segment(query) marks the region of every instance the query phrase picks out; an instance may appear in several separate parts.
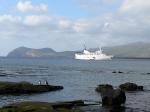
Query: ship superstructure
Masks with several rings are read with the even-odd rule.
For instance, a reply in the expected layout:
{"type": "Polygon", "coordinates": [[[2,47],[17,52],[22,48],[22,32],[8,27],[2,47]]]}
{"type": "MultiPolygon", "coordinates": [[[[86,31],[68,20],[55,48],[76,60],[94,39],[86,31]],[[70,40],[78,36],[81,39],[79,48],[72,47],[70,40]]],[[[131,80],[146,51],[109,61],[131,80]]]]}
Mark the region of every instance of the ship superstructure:
{"type": "Polygon", "coordinates": [[[90,52],[89,50],[84,49],[82,53],[76,53],[75,55],[75,59],[88,60],[108,60],[112,59],[113,56],[112,55],[108,55],[104,54],[101,48],[100,49],[94,52],[90,52]]]}

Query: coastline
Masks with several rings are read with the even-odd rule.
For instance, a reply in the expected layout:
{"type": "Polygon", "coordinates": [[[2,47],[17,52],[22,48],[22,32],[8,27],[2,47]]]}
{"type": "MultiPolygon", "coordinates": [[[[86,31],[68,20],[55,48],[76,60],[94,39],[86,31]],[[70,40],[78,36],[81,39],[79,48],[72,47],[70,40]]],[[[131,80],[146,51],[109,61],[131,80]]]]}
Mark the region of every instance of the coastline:
{"type": "MultiPolygon", "coordinates": [[[[116,104],[114,105],[117,99],[120,102],[118,99],[122,100],[122,95],[120,96],[117,91],[117,93],[114,94],[117,94],[112,96],[115,98],[113,102],[111,100],[107,100],[108,104],[104,105],[104,101],[102,98],[102,102],[93,102],[81,100],[67,101],[62,102],[62,101],[57,102],[53,102],[49,103],[50,102],[31,101],[24,101],[12,103],[1,107],[0,110],[0,112],[39,112],[78,112],[134,112],[141,111],[140,109],[127,107],[126,105],[121,105],[117,103],[117,106],[116,104]],[[111,103],[113,104],[110,104],[111,103]]],[[[108,85],[103,84],[105,85],[98,85],[98,87],[94,89],[99,93],[101,93],[101,97],[103,97],[102,93],[100,92],[104,92],[104,97],[106,97],[108,92],[110,96],[108,97],[111,98],[114,90],[115,91],[117,90],[113,89],[112,85],[108,85]],[[110,94],[110,90],[112,91],[110,94]]],[[[126,91],[139,91],[139,86],[133,83],[126,83],[119,86],[119,87],[126,91]],[[136,90],[135,88],[136,86],[136,90]]],[[[2,83],[1,81],[0,86],[2,90],[2,87],[6,89],[4,90],[9,90],[11,89],[7,87],[10,86],[12,86],[12,88],[16,88],[16,84],[27,84],[26,86],[31,86],[31,84],[27,83],[19,82],[21,83],[7,82],[2,83]],[[7,85],[8,86],[3,86],[3,85],[7,85]],[[14,85],[15,83],[15,87],[14,85]]],[[[18,88],[18,92],[19,91],[25,88],[23,85],[21,88],[18,88]]],[[[14,91],[12,91],[8,94],[14,95],[14,91]]],[[[34,95],[29,92],[26,94],[32,95],[34,95]]],[[[7,93],[3,93],[3,95],[7,95],[7,93]]],[[[21,93],[20,94],[24,94],[24,93],[25,92],[21,93]]],[[[36,85],[35,88],[38,88],[36,85]]],[[[143,90],[142,88],[142,90],[140,89],[142,92],[143,90]]],[[[19,94],[15,94],[15,95],[19,95],[19,94]]],[[[142,112],[146,112],[148,111],[144,111],[142,112]]],[[[27,87],[29,88],[31,87],[27,87]]],[[[32,89],[34,89],[33,87],[32,89]]]]}

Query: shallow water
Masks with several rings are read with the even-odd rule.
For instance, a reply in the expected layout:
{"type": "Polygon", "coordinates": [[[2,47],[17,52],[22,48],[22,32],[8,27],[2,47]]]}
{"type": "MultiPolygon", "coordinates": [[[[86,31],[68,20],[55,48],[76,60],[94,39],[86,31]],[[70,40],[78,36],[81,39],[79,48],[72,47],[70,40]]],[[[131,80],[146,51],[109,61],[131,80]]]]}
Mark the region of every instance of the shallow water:
{"type": "Polygon", "coordinates": [[[115,59],[108,61],[84,61],[71,59],[57,58],[51,59],[0,59],[0,76],[0,81],[28,81],[37,84],[40,79],[44,84],[44,80],[48,80],[49,84],[56,85],[60,85],[64,86],[64,90],[53,92],[49,92],[40,94],[28,95],[12,96],[10,95],[6,96],[0,95],[0,106],[4,105],[18,101],[44,101],[48,102],[61,101],[67,101],[80,99],[84,100],[95,101],[101,101],[100,95],[95,92],[95,87],[99,84],[107,83],[112,85],[116,87],[125,82],[133,82],[143,86],[147,91],[143,92],[127,93],[127,101],[125,106],[130,108],[138,109],[146,111],[150,111],[150,74],[146,74],[150,72],[150,60],[146,59],[115,59]],[[115,70],[124,72],[122,74],[116,73],[111,73],[115,70]]]}

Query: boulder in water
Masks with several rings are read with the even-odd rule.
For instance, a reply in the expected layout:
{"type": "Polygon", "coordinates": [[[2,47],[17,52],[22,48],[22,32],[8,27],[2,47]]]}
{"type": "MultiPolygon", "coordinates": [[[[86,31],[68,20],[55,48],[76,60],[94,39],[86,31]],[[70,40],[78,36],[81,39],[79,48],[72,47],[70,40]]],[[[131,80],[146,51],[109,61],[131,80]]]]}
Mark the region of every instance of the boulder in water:
{"type": "Polygon", "coordinates": [[[111,73],[116,73],[121,74],[125,72],[120,71],[114,71],[111,73]]]}
{"type": "Polygon", "coordinates": [[[102,85],[98,85],[98,87],[96,89],[97,92],[100,92],[106,89],[113,89],[113,86],[109,84],[100,84],[102,85]]]}
{"type": "Polygon", "coordinates": [[[120,89],[109,89],[101,92],[102,101],[102,105],[105,106],[120,106],[125,103],[126,99],[125,92],[120,89]]]}
{"type": "Polygon", "coordinates": [[[118,87],[121,87],[119,88],[125,91],[143,91],[143,86],[138,86],[137,84],[128,82],[123,84],[122,84],[118,87]]]}
{"type": "Polygon", "coordinates": [[[97,92],[100,92],[102,99],[102,105],[105,106],[120,106],[125,103],[126,100],[126,96],[124,91],[120,89],[113,89],[113,86],[108,84],[103,84],[105,85],[98,85],[98,87],[96,89],[97,92]]]}

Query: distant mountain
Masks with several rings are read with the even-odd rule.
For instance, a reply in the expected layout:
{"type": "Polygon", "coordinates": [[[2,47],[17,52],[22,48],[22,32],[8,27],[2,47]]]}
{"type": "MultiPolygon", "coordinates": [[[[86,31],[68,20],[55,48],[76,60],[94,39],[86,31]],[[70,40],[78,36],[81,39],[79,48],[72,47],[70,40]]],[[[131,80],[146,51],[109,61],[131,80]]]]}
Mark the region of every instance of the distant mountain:
{"type": "Polygon", "coordinates": [[[35,58],[44,57],[42,58],[52,56],[56,54],[56,53],[53,49],[49,48],[35,49],[24,47],[20,47],[15,49],[14,50],[9,53],[8,53],[7,57],[11,57],[18,58],[22,57],[23,58],[35,58]]]}
{"type": "MultiPolygon", "coordinates": [[[[123,45],[118,46],[106,47],[103,48],[104,52],[105,53],[110,55],[114,55],[115,58],[150,58],[150,43],[149,43],[137,42],[139,43],[134,43],[123,45]]],[[[22,58],[47,58],[54,57],[58,56],[56,57],[61,57],[74,58],[74,54],[77,52],[81,52],[79,51],[71,51],[57,52],[50,48],[36,49],[28,48],[24,47],[20,47],[18,48],[17,48],[9,53],[7,57],[22,58]]],[[[97,48],[92,48],[94,49],[89,49],[92,51],[97,50],[97,48]]]]}
{"type": "Polygon", "coordinates": [[[104,47],[103,49],[105,53],[114,55],[115,57],[122,58],[150,58],[150,43],[138,42],[136,43],[132,43],[124,45],[109,47],[104,47]]]}

